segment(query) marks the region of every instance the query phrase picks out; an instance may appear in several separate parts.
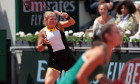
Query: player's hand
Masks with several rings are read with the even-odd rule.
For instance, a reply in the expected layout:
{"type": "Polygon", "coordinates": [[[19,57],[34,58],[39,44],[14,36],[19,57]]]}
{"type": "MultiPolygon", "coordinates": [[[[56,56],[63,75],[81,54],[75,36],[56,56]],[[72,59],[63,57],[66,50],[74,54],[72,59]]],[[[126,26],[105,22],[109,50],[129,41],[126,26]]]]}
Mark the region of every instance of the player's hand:
{"type": "Polygon", "coordinates": [[[68,13],[62,12],[62,14],[61,15],[63,19],[65,19],[69,17],[68,13]]]}
{"type": "Polygon", "coordinates": [[[47,39],[47,34],[43,40],[45,44],[49,44],[49,41],[47,39]]]}
{"type": "Polygon", "coordinates": [[[54,13],[59,15],[62,16],[63,19],[65,19],[69,17],[68,13],[64,12],[61,12],[54,10],[54,13]]]}

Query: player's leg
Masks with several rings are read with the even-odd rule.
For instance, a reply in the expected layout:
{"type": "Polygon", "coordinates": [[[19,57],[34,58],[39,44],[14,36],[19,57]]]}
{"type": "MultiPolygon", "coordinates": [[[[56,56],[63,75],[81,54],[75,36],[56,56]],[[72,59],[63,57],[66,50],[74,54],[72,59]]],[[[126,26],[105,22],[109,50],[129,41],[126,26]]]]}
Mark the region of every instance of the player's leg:
{"type": "Polygon", "coordinates": [[[57,79],[59,76],[61,72],[52,68],[48,68],[46,73],[45,80],[45,84],[54,84],[57,79]]]}

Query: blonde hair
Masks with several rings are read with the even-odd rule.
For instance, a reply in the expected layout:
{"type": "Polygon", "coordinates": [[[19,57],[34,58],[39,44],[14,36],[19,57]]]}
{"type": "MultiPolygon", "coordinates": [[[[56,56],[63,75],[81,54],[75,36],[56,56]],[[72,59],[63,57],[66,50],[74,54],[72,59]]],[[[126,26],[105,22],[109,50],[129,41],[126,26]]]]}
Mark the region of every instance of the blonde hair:
{"type": "Polygon", "coordinates": [[[103,7],[107,8],[108,11],[108,7],[106,3],[103,3],[98,6],[98,11],[100,7],[101,6],[105,6],[103,7]]]}
{"type": "Polygon", "coordinates": [[[46,18],[48,21],[49,16],[52,14],[56,15],[54,12],[50,11],[46,11],[44,14],[43,25],[46,26],[47,25],[46,22],[46,18]]]}

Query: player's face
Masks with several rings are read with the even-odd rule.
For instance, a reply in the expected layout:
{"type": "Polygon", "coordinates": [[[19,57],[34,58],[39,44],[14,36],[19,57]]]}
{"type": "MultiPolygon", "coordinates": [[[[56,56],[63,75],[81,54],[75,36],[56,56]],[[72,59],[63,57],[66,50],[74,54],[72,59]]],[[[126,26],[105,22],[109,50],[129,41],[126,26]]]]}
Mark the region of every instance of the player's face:
{"type": "Polygon", "coordinates": [[[128,9],[124,6],[126,5],[122,5],[121,12],[124,17],[128,14],[128,9]]]}
{"type": "Polygon", "coordinates": [[[49,15],[49,18],[47,20],[47,25],[51,27],[55,27],[57,23],[56,15],[54,14],[49,15]]]}
{"type": "Polygon", "coordinates": [[[116,25],[114,26],[113,27],[110,33],[109,39],[109,43],[110,43],[114,46],[120,46],[122,43],[122,35],[119,31],[119,29],[116,25]]]}
{"type": "Polygon", "coordinates": [[[99,7],[99,12],[101,15],[105,15],[108,14],[108,8],[107,10],[106,6],[102,5],[99,7]]]}

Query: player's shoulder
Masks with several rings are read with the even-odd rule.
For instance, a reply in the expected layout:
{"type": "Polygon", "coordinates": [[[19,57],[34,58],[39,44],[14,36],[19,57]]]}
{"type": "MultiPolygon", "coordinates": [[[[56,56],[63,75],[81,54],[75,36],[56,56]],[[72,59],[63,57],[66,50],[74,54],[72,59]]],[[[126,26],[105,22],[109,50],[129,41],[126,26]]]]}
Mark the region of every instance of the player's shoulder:
{"type": "Polygon", "coordinates": [[[39,35],[44,35],[45,29],[45,27],[40,30],[39,35]]]}
{"type": "Polygon", "coordinates": [[[44,32],[46,27],[45,27],[41,29],[40,32],[44,32]]]}
{"type": "Polygon", "coordinates": [[[94,46],[96,47],[92,48],[92,51],[94,51],[94,54],[99,55],[101,55],[101,57],[104,53],[104,49],[100,46],[94,46]]]}

